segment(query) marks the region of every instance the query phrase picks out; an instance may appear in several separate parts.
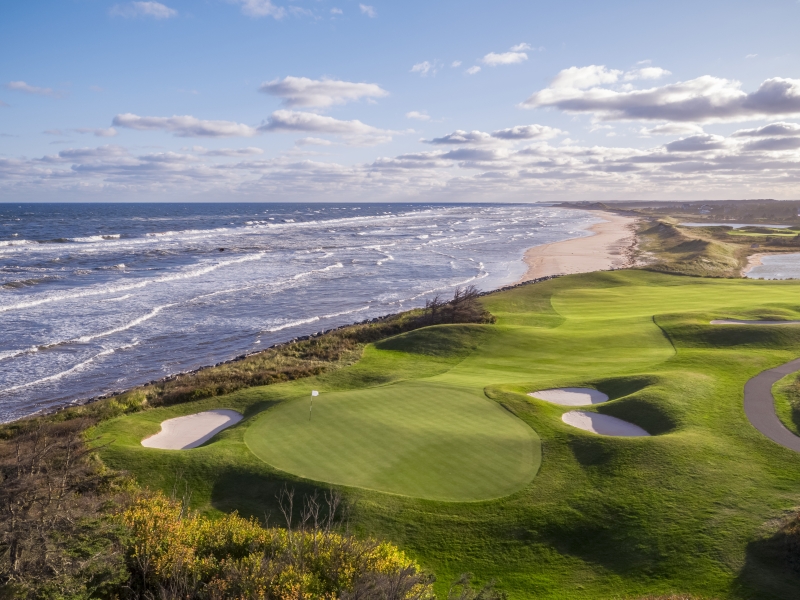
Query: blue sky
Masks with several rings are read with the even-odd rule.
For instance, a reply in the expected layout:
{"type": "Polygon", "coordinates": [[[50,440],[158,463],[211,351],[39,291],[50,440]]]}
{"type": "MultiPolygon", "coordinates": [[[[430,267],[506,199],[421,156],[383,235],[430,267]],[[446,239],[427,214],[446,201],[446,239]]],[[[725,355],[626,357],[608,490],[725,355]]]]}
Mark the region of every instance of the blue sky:
{"type": "Polygon", "coordinates": [[[797,40],[800,6],[796,0],[659,2],[533,2],[277,0],[176,0],[133,2],[99,0],[7,1],[0,8],[0,201],[226,200],[437,201],[535,201],[539,200],[800,197],[800,64],[797,40]]]}

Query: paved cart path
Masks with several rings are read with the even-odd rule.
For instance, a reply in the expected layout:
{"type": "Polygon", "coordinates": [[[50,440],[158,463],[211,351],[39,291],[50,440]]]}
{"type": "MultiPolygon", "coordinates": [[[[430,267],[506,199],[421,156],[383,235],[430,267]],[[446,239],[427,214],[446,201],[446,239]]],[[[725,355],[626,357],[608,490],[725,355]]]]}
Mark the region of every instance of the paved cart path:
{"type": "Polygon", "coordinates": [[[800,370],[800,357],[782,365],[762,372],[749,380],[746,384],[744,390],[744,404],[745,412],[752,425],[763,434],[780,445],[800,453],[800,438],[787,429],[776,415],[772,393],[772,387],[778,380],[791,373],[800,370]]]}

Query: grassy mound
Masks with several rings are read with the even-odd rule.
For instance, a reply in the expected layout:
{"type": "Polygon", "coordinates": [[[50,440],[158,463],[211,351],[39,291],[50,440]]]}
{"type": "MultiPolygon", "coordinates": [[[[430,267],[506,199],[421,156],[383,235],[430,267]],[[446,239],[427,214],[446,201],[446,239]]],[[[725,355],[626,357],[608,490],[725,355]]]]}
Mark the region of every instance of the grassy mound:
{"type": "Polygon", "coordinates": [[[479,393],[442,385],[410,382],[370,389],[324,394],[316,398],[310,415],[308,398],[288,402],[268,411],[248,428],[244,441],[255,455],[276,468],[308,479],[429,499],[456,501],[484,500],[508,495],[522,488],[533,478],[540,462],[539,439],[527,425],[479,393]]]}
{"type": "MultiPolygon", "coordinates": [[[[143,484],[170,492],[178,472],[192,490],[192,505],[211,514],[238,509],[241,514],[279,519],[274,496],[286,484],[302,493],[330,488],[333,474],[349,469],[340,456],[366,426],[375,460],[387,461],[391,450],[408,465],[413,462],[397,442],[401,421],[397,409],[405,402],[416,403],[407,425],[419,443],[430,426],[429,442],[484,420],[482,411],[465,420],[464,405],[496,408],[540,436],[543,460],[535,478],[519,484],[516,493],[480,502],[442,502],[361,488],[342,487],[352,527],[361,534],[395,542],[445,583],[468,571],[484,582],[492,579],[513,598],[633,598],[677,593],[709,598],[796,598],[800,577],[755,552],[753,542],[763,537],[764,525],[800,503],[800,456],[769,441],[750,425],[743,411],[743,388],[748,378],[800,355],[799,327],[746,327],[709,325],[710,319],[756,315],[795,315],[800,283],[689,277],[642,271],[619,271],[564,277],[483,297],[480,302],[497,318],[496,324],[428,327],[368,346],[357,363],[307,379],[250,389],[223,396],[122,417],[102,423],[94,432],[104,462],[129,471],[143,484]],[[610,395],[610,402],[591,408],[633,422],[658,435],[646,438],[601,437],[565,425],[560,416],[568,409],[526,396],[538,388],[595,386],[610,395]],[[198,449],[173,453],[143,449],[138,442],[164,419],[211,408],[238,409],[247,418],[198,449]],[[309,390],[318,388],[336,416],[320,439],[304,436],[290,418],[306,416],[309,390]],[[284,444],[280,460],[305,461],[319,471],[261,460],[250,449],[261,435],[266,453],[272,440],[284,444]],[[437,410],[435,390],[455,390],[445,409],[437,410]],[[280,430],[273,418],[283,418],[301,440],[298,445],[280,430]],[[317,457],[303,459],[313,443],[317,457]],[[408,399],[388,400],[395,390],[408,399]]],[[[471,452],[457,477],[485,473],[461,489],[481,486],[490,457],[475,429],[466,438],[452,437],[460,452],[446,446],[419,453],[417,473],[399,467],[392,476],[378,475],[391,484],[422,482],[438,456],[457,461],[460,453],[471,452]]],[[[356,443],[355,458],[369,464],[356,443]]],[[[443,582],[435,588],[442,597],[448,590],[443,582]]]]}

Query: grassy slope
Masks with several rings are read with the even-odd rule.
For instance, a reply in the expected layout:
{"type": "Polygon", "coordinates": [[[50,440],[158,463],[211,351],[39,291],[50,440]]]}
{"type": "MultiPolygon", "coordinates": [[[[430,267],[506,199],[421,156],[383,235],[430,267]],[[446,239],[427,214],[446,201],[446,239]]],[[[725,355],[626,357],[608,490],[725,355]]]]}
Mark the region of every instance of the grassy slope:
{"type": "Polygon", "coordinates": [[[315,484],[278,472],[254,457],[242,441],[249,419],[198,450],[171,453],[145,450],[137,443],[165,418],[211,407],[237,408],[250,417],[274,403],[308,395],[310,389],[346,390],[423,377],[436,384],[483,390],[532,427],[542,439],[542,465],[538,475],[525,489],[500,500],[468,503],[441,503],[347,488],[353,528],[389,538],[413,553],[445,582],[468,570],[485,579],[495,577],[513,598],[609,598],[653,592],[688,592],[726,598],[795,598],[799,581],[759,555],[757,540],[770,534],[762,525],[800,499],[800,457],[767,441],[747,423],[742,407],[742,388],[749,376],[800,355],[800,332],[795,328],[753,328],[710,326],[708,320],[721,317],[795,316],[798,283],[699,279],[629,271],[566,277],[489,296],[483,302],[499,319],[477,342],[472,335],[446,339],[435,328],[414,332],[416,343],[396,337],[395,348],[368,348],[359,364],[318,378],[242,391],[224,397],[147,412],[105,423],[98,428],[99,441],[116,440],[101,452],[108,464],[129,469],[145,484],[170,489],[177,473],[188,481],[195,505],[210,510],[232,510],[261,516],[274,513],[274,493],[288,481],[302,492],[312,492],[315,484]],[[575,430],[559,421],[563,408],[528,398],[524,392],[551,386],[589,384],[609,393],[613,401],[593,409],[630,420],[659,435],[645,439],[605,438],[575,430]]]}
{"type": "Polygon", "coordinates": [[[797,373],[793,373],[781,379],[774,385],[772,390],[775,403],[776,413],[784,425],[795,434],[800,436],[800,380],[797,373]]]}

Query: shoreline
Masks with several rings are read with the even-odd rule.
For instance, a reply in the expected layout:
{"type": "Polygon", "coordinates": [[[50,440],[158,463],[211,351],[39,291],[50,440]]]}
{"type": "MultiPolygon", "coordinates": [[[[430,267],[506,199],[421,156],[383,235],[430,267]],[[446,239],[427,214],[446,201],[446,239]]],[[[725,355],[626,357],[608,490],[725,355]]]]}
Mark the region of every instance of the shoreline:
{"type": "Polygon", "coordinates": [[[523,260],[527,265],[527,271],[517,284],[543,277],[600,271],[632,267],[635,263],[633,254],[637,241],[634,229],[637,218],[601,211],[598,215],[605,220],[592,225],[587,229],[592,235],[532,247],[525,251],[523,260]]]}
{"type": "Polygon", "coordinates": [[[762,259],[767,255],[777,253],[758,253],[747,256],[747,263],[741,270],[741,275],[743,278],[747,278],[747,273],[757,266],[762,266],[763,264],[762,259]]]}
{"type": "MultiPolygon", "coordinates": [[[[480,297],[525,285],[534,284],[564,275],[632,267],[634,262],[632,255],[637,240],[633,229],[637,219],[603,211],[596,211],[605,220],[586,228],[593,234],[586,237],[575,238],[528,248],[525,252],[523,260],[528,266],[526,273],[517,281],[498,288],[481,292],[480,297]]],[[[201,371],[240,361],[249,357],[349,327],[377,322],[395,316],[400,313],[394,313],[298,336],[262,349],[238,355],[230,359],[188,370],[175,373],[128,388],[113,390],[97,396],[73,400],[61,406],[38,410],[14,420],[0,423],[2,425],[30,418],[49,415],[77,406],[83,406],[118,396],[136,388],[171,381],[183,376],[195,374],[201,371]]]]}

